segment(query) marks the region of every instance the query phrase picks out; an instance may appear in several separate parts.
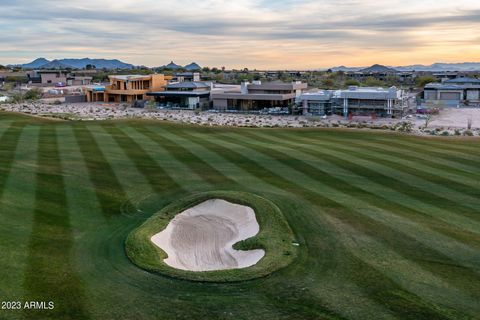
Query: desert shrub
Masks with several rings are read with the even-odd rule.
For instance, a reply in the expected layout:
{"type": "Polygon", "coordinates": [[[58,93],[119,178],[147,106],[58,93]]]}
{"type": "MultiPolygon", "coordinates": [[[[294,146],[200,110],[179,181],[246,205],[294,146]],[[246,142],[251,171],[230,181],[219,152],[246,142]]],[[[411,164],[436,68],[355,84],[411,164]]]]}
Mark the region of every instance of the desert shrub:
{"type": "Polygon", "coordinates": [[[24,95],[22,93],[16,92],[17,93],[13,93],[10,97],[11,102],[16,103],[20,103],[24,101],[24,95]]]}
{"type": "Polygon", "coordinates": [[[26,100],[37,100],[41,98],[42,96],[42,90],[38,88],[33,88],[25,93],[24,98],[26,100]]]}

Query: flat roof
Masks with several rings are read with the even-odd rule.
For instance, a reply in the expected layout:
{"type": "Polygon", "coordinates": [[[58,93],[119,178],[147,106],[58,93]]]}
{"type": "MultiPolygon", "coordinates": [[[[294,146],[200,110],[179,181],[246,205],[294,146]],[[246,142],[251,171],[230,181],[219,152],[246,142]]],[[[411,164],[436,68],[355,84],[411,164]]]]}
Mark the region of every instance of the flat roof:
{"type": "Polygon", "coordinates": [[[457,90],[476,89],[480,89],[480,82],[477,84],[458,84],[452,83],[454,84],[434,83],[430,83],[426,85],[424,89],[427,90],[457,90]]]}
{"type": "Polygon", "coordinates": [[[452,84],[456,83],[460,84],[461,83],[478,84],[480,84],[480,79],[473,78],[467,77],[459,77],[461,78],[450,79],[443,82],[445,83],[452,84]]]}
{"type": "Polygon", "coordinates": [[[334,92],[326,90],[320,90],[322,91],[312,92],[308,92],[304,93],[300,96],[302,100],[316,100],[327,101],[331,99],[334,92]]]}
{"type": "Polygon", "coordinates": [[[45,73],[70,73],[70,71],[66,70],[62,70],[58,69],[60,70],[37,70],[36,72],[40,74],[45,73]]]}
{"type": "Polygon", "coordinates": [[[85,87],[88,91],[89,90],[97,92],[105,91],[105,86],[87,86],[85,87]]]}
{"type": "Polygon", "coordinates": [[[248,100],[254,100],[277,101],[282,101],[296,98],[294,93],[282,94],[261,93],[255,94],[250,93],[246,94],[237,92],[234,93],[230,92],[220,92],[218,93],[212,92],[212,99],[225,99],[248,100]]]}
{"type": "Polygon", "coordinates": [[[389,88],[373,87],[353,87],[343,90],[337,90],[334,94],[334,98],[359,99],[379,100],[390,99],[394,99],[398,98],[398,92],[397,88],[393,87],[389,88]]]}
{"type": "Polygon", "coordinates": [[[182,96],[191,97],[208,96],[210,95],[210,91],[162,91],[160,92],[151,92],[147,93],[147,96],[182,96]]]}
{"type": "Polygon", "coordinates": [[[298,82],[288,82],[290,83],[280,82],[275,81],[273,82],[257,82],[249,83],[247,84],[248,90],[287,90],[306,89],[308,85],[306,84],[308,83],[298,82]]]}
{"type": "Polygon", "coordinates": [[[113,79],[124,80],[124,81],[131,80],[135,80],[140,79],[149,78],[152,76],[150,75],[109,75],[108,77],[113,79]]]}
{"type": "Polygon", "coordinates": [[[165,88],[170,89],[178,89],[182,88],[191,89],[197,89],[208,88],[212,87],[208,84],[204,82],[178,82],[180,83],[175,83],[167,84],[165,87],[165,88]]]}

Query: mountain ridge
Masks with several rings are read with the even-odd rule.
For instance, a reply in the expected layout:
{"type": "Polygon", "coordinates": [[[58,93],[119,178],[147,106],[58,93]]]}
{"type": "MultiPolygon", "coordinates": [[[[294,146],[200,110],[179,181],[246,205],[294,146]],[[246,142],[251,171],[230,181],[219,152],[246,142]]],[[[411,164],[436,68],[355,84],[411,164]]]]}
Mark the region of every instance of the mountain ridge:
{"type": "Polygon", "coordinates": [[[136,67],[131,64],[125,63],[117,59],[102,59],[80,58],[74,58],[56,59],[50,61],[44,58],[38,58],[29,63],[16,65],[13,65],[25,69],[63,69],[67,68],[80,69],[86,68],[88,64],[94,66],[98,69],[132,69],[136,67]]]}
{"type": "Polygon", "coordinates": [[[329,68],[333,71],[342,71],[347,72],[362,71],[377,66],[385,68],[393,69],[399,71],[429,71],[436,72],[456,71],[460,72],[465,71],[480,71],[480,62],[472,62],[450,63],[441,63],[437,62],[430,65],[417,64],[404,66],[386,66],[377,64],[370,67],[347,67],[343,65],[341,66],[329,68]]]}

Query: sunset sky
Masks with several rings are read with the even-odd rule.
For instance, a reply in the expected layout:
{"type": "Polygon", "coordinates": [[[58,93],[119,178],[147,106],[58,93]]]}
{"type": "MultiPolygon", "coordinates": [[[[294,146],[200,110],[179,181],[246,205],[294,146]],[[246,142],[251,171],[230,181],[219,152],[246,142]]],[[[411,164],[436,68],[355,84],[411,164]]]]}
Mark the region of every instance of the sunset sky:
{"type": "Polygon", "coordinates": [[[365,66],[378,63],[394,66],[420,63],[480,61],[480,0],[428,0],[424,1],[400,0],[381,1],[375,0],[291,0],[238,0],[169,1],[157,0],[70,0],[66,1],[34,0],[0,0],[0,64],[28,62],[38,57],[54,58],[115,58],[138,65],[157,66],[166,64],[172,60],[183,65],[195,61],[201,65],[234,68],[306,69],[336,66],[365,66]]]}

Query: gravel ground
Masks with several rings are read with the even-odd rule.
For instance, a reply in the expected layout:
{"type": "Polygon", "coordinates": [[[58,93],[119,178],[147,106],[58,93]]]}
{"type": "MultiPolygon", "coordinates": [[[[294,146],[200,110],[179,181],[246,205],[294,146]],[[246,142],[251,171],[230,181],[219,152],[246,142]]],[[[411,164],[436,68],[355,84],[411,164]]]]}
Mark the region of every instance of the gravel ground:
{"type": "Polygon", "coordinates": [[[461,109],[445,109],[438,115],[433,116],[425,129],[426,119],[413,116],[409,118],[397,119],[378,118],[373,120],[369,117],[355,117],[350,121],[340,116],[318,117],[312,117],[281,115],[251,115],[227,113],[203,112],[197,112],[186,110],[166,110],[158,109],[150,110],[133,108],[120,104],[92,103],[58,104],[48,104],[36,102],[38,103],[0,104],[0,110],[75,120],[95,120],[128,119],[134,118],[159,120],[208,126],[260,127],[290,127],[294,128],[309,127],[331,127],[364,128],[405,131],[420,135],[433,135],[437,134],[450,135],[468,135],[464,131],[471,131],[473,135],[480,135],[480,109],[467,108],[461,109]],[[470,120],[471,127],[467,128],[470,120]]]}

